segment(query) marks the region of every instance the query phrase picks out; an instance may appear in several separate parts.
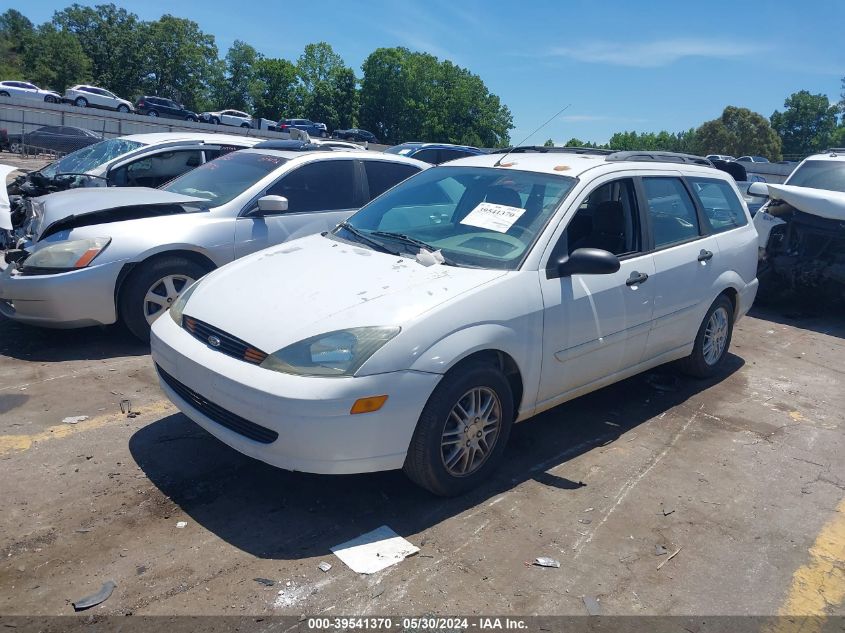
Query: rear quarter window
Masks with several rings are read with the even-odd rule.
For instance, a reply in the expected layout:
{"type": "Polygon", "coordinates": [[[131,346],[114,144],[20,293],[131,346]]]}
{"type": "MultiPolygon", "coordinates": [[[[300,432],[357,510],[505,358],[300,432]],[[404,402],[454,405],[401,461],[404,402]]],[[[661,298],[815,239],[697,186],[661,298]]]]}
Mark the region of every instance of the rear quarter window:
{"type": "Polygon", "coordinates": [[[703,208],[706,222],[712,232],[717,233],[743,226],[747,224],[747,217],[740,201],[732,187],[727,183],[721,180],[700,178],[687,178],[693,192],[703,208]]]}

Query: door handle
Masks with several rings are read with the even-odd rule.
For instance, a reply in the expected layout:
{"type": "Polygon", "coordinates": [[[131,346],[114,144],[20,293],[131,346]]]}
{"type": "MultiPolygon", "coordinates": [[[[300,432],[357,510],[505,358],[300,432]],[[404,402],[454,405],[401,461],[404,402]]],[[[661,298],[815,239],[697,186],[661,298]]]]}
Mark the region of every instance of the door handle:
{"type": "Polygon", "coordinates": [[[699,262],[704,262],[709,260],[713,258],[713,253],[710,251],[702,249],[699,254],[697,258],[699,262]]]}
{"type": "Polygon", "coordinates": [[[644,273],[640,273],[634,270],[626,281],[626,286],[632,286],[639,285],[643,283],[648,279],[648,275],[644,273]]]}

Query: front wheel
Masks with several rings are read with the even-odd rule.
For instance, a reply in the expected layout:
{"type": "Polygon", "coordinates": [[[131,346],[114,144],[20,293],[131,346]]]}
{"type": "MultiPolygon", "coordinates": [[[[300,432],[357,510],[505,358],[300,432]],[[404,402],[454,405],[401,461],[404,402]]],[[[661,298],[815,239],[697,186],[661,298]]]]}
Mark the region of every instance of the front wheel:
{"type": "Polygon", "coordinates": [[[220,122],[219,118],[215,117],[212,117],[210,120],[211,124],[218,125],[220,124],[220,122]]]}
{"type": "Polygon", "coordinates": [[[684,372],[695,377],[708,378],[717,374],[722,370],[732,337],[732,333],[734,321],[734,306],[728,297],[723,294],[716,299],[707,312],[697,334],[691,355],[681,361],[681,367],[684,372]]]}
{"type": "Polygon", "coordinates": [[[251,125],[247,123],[242,123],[240,127],[250,129],[251,127],[251,125]]]}
{"type": "Polygon", "coordinates": [[[57,103],[57,98],[51,95],[47,95],[46,97],[45,95],[44,101],[47,103],[57,103]]]}
{"type": "Polygon", "coordinates": [[[127,113],[130,111],[128,106],[124,105],[126,104],[122,104],[117,107],[117,111],[123,113],[127,113]]]}
{"type": "Polygon", "coordinates": [[[411,480],[435,494],[442,496],[458,495],[486,481],[501,461],[513,422],[513,398],[509,384],[501,371],[490,363],[473,362],[447,374],[433,392],[421,414],[408,450],[403,470],[411,480]]]}
{"type": "Polygon", "coordinates": [[[204,268],[195,262],[183,257],[166,257],[142,265],[134,271],[126,282],[120,294],[119,311],[121,319],[133,335],[144,341],[149,341],[150,329],[155,320],[165,314],[181,292],[207,272],[204,268]]]}
{"type": "Polygon", "coordinates": [[[186,119],[186,121],[192,122],[196,122],[198,121],[197,117],[193,116],[187,116],[186,119]]]}
{"type": "Polygon", "coordinates": [[[154,110],[150,110],[147,112],[147,116],[155,118],[156,118],[160,115],[154,110]]]}
{"type": "Polygon", "coordinates": [[[83,108],[88,106],[88,101],[83,97],[77,97],[74,102],[74,104],[78,107],[83,107],[83,108]]]}

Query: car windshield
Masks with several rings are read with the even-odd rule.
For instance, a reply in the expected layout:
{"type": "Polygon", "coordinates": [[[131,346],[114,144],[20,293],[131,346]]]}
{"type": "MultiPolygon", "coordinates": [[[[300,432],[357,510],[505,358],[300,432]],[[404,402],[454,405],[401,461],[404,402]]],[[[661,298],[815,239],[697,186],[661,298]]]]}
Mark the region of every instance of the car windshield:
{"type": "Polygon", "coordinates": [[[288,159],[279,156],[261,153],[231,152],[182,175],[162,187],[163,190],[203,198],[212,202],[214,206],[226,204],[270,173],[286,163],[288,159]]]}
{"type": "Polygon", "coordinates": [[[41,170],[41,174],[49,178],[62,174],[79,174],[88,172],[103,165],[111,160],[143,146],[143,143],[120,138],[113,138],[96,143],[71,153],[41,170]]]}
{"type": "Polygon", "coordinates": [[[785,184],[795,186],[820,189],[841,192],[845,192],[845,161],[828,161],[816,160],[804,162],[792,175],[785,184]]]}
{"type": "Polygon", "coordinates": [[[339,226],[334,233],[342,238],[363,243],[376,242],[384,246],[385,250],[418,254],[424,244],[430,251],[440,251],[447,263],[460,266],[513,270],[518,267],[534,241],[576,181],[570,177],[496,168],[462,167],[439,167],[424,171],[402,183],[364,207],[348,220],[349,229],[339,226]]]}
{"type": "Polygon", "coordinates": [[[397,145],[384,150],[385,153],[389,153],[403,155],[407,155],[421,147],[418,145],[397,145]]]}

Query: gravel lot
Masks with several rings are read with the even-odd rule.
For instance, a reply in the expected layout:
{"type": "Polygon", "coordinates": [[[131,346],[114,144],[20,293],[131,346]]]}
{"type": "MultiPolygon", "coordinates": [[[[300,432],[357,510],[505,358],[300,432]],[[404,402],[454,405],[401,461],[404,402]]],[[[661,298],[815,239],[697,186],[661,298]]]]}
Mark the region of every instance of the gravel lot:
{"type": "Polygon", "coordinates": [[[795,306],[757,308],[737,326],[727,375],[706,383],[677,376],[671,367],[631,379],[555,409],[516,427],[503,470],[483,488],[459,499],[438,500],[412,486],[399,472],[334,478],[282,472],[247,458],[226,447],[176,411],[157,386],[147,349],[118,327],[72,331],[37,330],[0,319],[0,477],[3,503],[0,523],[0,615],[72,614],[71,602],[114,579],[118,589],[94,614],[179,614],[587,614],[583,597],[595,597],[604,614],[845,614],[845,463],[843,450],[845,321],[841,308],[799,312],[795,306]],[[372,576],[357,576],[330,553],[331,546],[386,524],[421,548],[419,554],[372,576]],[[559,570],[525,565],[539,555],[560,560],[559,570]],[[334,565],[326,574],[316,567],[322,560],[334,565]],[[75,424],[62,422],[68,416],[89,416],[75,424]],[[275,586],[260,585],[254,578],[272,579],[275,586]]]}

